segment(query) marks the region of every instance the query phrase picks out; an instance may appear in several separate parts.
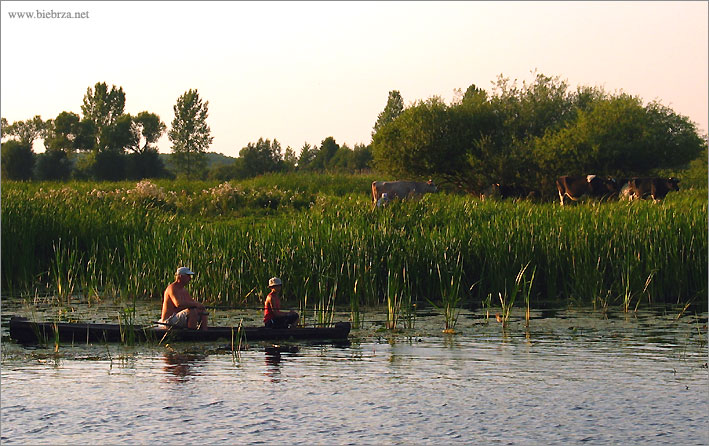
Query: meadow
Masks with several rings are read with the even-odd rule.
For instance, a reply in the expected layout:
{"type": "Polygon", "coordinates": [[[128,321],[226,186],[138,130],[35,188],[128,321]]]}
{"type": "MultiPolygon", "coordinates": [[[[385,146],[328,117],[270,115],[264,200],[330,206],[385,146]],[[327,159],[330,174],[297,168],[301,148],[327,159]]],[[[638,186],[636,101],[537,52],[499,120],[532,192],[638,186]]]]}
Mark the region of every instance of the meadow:
{"type": "Polygon", "coordinates": [[[370,182],[377,178],[367,175],[315,175],[281,174],[238,182],[145,181],[138,183],[2,183],[2,293],[4,298],[50,295],[59,301],[113,298],[118,300],[159,299],[177,266],[189,266],[199,274],[190,286],[193,296],[214,306],[259,307],[269,277],[278,276],[284,280],[285,303],[314,313],[320,322],[327,322],[336,311],[350,310],[355,324],[362,306],[386,306],[390,328],[410,321],[416,308],[437,307],[446,315],[447,325],[454,326],[458,309],[496,306],[504,312],[512,307],[591,306],[602,310],[614,306],[630,312],[643,305],[706,306],[707,282],[707,189],[675,192],[658,204],[651,201],[587,203],[562,207],[557,202],[489,201],[451,193],[438,193],[372,210],[370,182]]]}

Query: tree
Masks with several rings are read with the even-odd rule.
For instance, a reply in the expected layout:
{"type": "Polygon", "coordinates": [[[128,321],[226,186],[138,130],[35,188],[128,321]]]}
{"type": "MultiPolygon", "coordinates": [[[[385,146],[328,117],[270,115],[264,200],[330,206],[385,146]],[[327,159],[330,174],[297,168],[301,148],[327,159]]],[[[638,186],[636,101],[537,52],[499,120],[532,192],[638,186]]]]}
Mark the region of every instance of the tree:
{"type": "Polygon", "coordinates": [[[132,129],[136,144],[127,148],[132,151],[138,153],[144,152],[153,148],[155,143],[159,140],[166,130],[166,126],[156,114],[143,111],[133,118],[132,129]]]}
{"type": "Polygon", "coordinates": [[[102,144],[99,151],[111,151],[120,154],[124,154],[127,149],[132,149],[137,148],[140,142],[139,137],[135,130],[133,118],[130,114],[124,114],[116,118],[115,122],[109,126],[105,127],[102,132],[101,137],[102,144]]]}
{"type": "Polygon", "coordinates": [[[116,88],[114,84],[110,90],[105,82],[95,84],[94,89],[88,86],[81,109],[85,119],[93,123],[96,133],[96,141],[98,150],[103,150],[109,146],[117,146],[110,140],[111,136],[116,134],[111,129],[120,116],[124,114],[125,100],[125,94],[122,87],[116,88]]]}
{"type": "Polygon", "coordinates": [[[45,123],[38,114],[34,118],[23,121],[17,121],[10,125],[9,126],[7,120],[3,118],[2,129],[3,127],[3,136],[8,135],[15,137],[20,143],[31,146],[36,139],[42,136],[45,128],[45,123]]]}
{"type": "Polygon", "coordinates": [[[275,138],[272,144],[268,139],[259,138],[257,143],[250,143],[239,151],[238,168],[241,178],[257,176],[269,172],[275,172],[280,170],[282,162],[281,145],[275,138]]]}
{"type": "Polygon", "coordinates": [[[328,163],[328,170],[332,171],[345,172],[354,170],[352,166],[353,164],[353,151],[344,143],[335,153],[328,163]]]}
{"type": "Polygon", "coordinates": [[[168,136],[172,143],[173,158],[178,171],[190,177],[200,174],[205,170],[206,164],[205,154],[213,139],[210,135],[210,129],[206,122],[208,115],[208,101],[202,102],[197,91],[190,89],[178,98],[176,105],[173,107],[175,115],[168,136]]]}
{"type": "Polygon", "coordinates": [[[63,150],[68,153],[72,153],[77,150],[90,150],[94,148],[96,143],[95,137],[96,131],[94,124],[88,120],[80,121],[78,115],[74,113],[65,111],[60,113],[54,120],[48,120],[46,123],[44,137],[44,144],[47,150],[63,150]]]}
{"type": "Polygon", "coordinates": [[[128,161],[128,157],[123,153],[111,150],[106,150],[93,153],[94,160],[91,169],[92,177],[100,181],[119,181],[127,178],[126,169],[128,161]]]}
{"type": "Polygon", "coordinates": [[[340,147],[336,142],[334,138],[330,136],[323,140],[319,149],[311,165],[313,169],[322,170],[326,170],[329,166],[330,161],[333,157],[340,147]]]}
{"type": "Polygon", "coordinates": [[[378,116],[378,118],[374,126],[374,130],[372,133],[373,137],[383,126],[391,122],[399,116],[403,112],[404,108],[403,98],[398,90],[393,90],[389,92],[387,102],[383,111],[378,116]]]}
{"type": "Polygon", "coordinates": [[[15,140],[10,140],[2,144],[1,153],[1,171],[3,179],[25,181],[31,180],[32,173],[35,163],[35,154],[32,149],[32,145],[15,140]]]}
{"type": "Polygon", "coordinates": [[[283,157],[283,170],[287,172],[292,172],[296,170],[296,166],[298,163],[298,157],[295,152],[289,145],[285,151],[283,157]]]}
{"type": "Polygon", "coordinates": [[[439,97],[433,97],[426,101],[421,101],[408,108],[395,120],[385,125],[373,136],[372,149],[375,166],[379,169],[399,178],[424,178],[438,176],[459,184],[463,182],[466,175],[466,154],[470,141],[466,134],[472,130],[461,120],[462,114],[453,112],[439,97]]]}
{"type": "Polygon", "coordinates": [[[297,165],[297,170],[308,170],[312,168],[312,165],[317,154],[317,149],[309,144],[310,143],[305,142],[301,150],[297,165]]]}
{"type": "Polygon", "coordinates": [[[36,170],[36,178],[41,181],[62,181],[67,180],[70,178],[72,170],[72,164],[67,154],[64,150],[48,150],[37,155],[36,170]]]}
{"type": "Polygon", "coordinates": [[[354,171],[358,171],[360,172],[371,167],[370,164],[373,158],[372,153],[371,145],[366,146],[361,144],[356,144],[353,150],[353,163],[352,167],[354,171]]]}
{"type": "MultiPolygon", "coordinates": [[[[576,121],[555,132],[548,132],[533,143],[535,159],[543,176],[552,179],[560,175],[571,174],[594,174],[626,177],[652,175],[659,169],[678,168],[697,158],[707,144],[697,133],[695,125],[686,117],[678,115],[655,101],[644,107],[639,97],[621,94],[617,96],[597,100],[585,110],[579,110],[576,121]]],[[[548,193],[553,188],[540,177],[540,181],[548,193]]]]}
{"type": "Polygon", "coordinates": [[[170,176],[166,169],[164,164],[160,157],[157,149],[149,147],[140,151],[131,153],[127,155],[126,168],[126,176],[131,179],[138,180],[146,178],[165,178],[170,176]]]}

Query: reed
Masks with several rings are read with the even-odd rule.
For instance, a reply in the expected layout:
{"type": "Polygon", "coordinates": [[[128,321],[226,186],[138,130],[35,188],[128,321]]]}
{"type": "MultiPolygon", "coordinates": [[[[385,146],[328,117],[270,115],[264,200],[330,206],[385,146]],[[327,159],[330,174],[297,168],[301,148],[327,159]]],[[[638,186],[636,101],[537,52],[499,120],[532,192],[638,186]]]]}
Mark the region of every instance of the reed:
{"type": "MultiPolygon", "coordinates": [[[[440,288],[440,306],[430,299],[429,302],[443,312],[445,324],[443,332],[453,334],[460,310],[459,305],[462,297],[460,290],[463,271],[463,264],[460,252],[453,261],[446,265],[443,273],[440,264],[436,266],[438,274],[438,280],[440,288]]],[[[446,252],[443,256],[444,263],[448,260],[446,252]]]]}
{"type": "Polygon", "coordinates": [[[517,297],[521,292],[527,302],[529,298],[534,279],[535,270],[533,270],[531,279],[526,279],[525,274],[530,264],[529,262],[520,269],[510,290],[505,287],[504,293],[498,291],[498,295],[501,303],[501,315],[503,327],[507,327],[511,311],[513,307],[517,297]]]}
{"type": "MultiPolygon", "coordinates": [[[[587,204],[562,208],[554,203],[482,202],[470,197],[441,193],[371,211],[370,191],[371,176],[271,176],[249,182],[174,182],[32,184],[2,182],[2,287],[4,295],[50,290],[65,300],[80,291],[84,296],[149,299],[158,299],[176,266],[189,265],[199,273],[189,288],[195,297],[211,305],[246,306],[261,302],[259,293],[270,276],[279,275],[286,282],[284,302],[298,304],[304,317],[312,311],[317,322],[333,317],[335,305],[346,305],[355,321],[361,306],[390,305],[389,321],[393,326],[412,312],[417,302],[433,302],[449,314],[447,325],[455,325],[455,308],[485,304],[487,297],[501,292],[526,263],[534,278],[527,291],[535,304],[614,305],[630,309],[643,303],[668,304],[693,301],[702,306],[707,290],[707,191],[685,191],[671,194],[659,205],[646,201],[587,204]]],[[[502,296],[509,307],[510,295],[502,296]]]]}

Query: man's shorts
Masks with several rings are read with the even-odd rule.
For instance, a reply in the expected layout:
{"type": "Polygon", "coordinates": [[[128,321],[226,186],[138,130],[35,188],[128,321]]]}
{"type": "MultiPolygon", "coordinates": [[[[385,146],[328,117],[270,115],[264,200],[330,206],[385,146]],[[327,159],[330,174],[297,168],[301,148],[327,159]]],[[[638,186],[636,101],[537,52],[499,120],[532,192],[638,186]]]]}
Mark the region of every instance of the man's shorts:
{"type": "Polygon", "coordinates": [[[299,317],[297,313],[293,312],[279,317],[275,315],[272,319],[265,323],[265,328],[290,328],[291,325],[296,323],[299,317]]]}
{"type": "Polygon", "coordinates": [[[171,326],[183,328],[187,327],[188,316],[189,314],[189,308],[173,314],[164,320],[159,321],[162,323],[171,326]]]}

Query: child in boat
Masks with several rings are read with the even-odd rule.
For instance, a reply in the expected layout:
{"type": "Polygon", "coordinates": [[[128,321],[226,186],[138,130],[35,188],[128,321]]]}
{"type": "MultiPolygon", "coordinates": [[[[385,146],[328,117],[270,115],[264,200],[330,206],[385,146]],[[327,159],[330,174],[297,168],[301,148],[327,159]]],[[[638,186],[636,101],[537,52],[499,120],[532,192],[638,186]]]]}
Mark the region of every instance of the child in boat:
{"type": "Polygon", "coordinates": [[[165,327],[169,326],[184,327],[205,330],[207,329],[207,313],[204,305],[191,298],[186,286],[191,281],[191,277],[196,274],[186,267],[181,267],[177,269],[175,276],[175,281],[165,288],[160,322],[165,327]]]}
{"type": "Polygon", "coordinates": [[[292,311],[286,313],[280,310],[280,300],[282,289],[282,280],[276,277],[272,277],[269,281],[268,285],[271,290],[266,298],[264,306],[264,325],[268,328],[289,328],[297,323],[299,316],[296,312],[292,311]]]}

